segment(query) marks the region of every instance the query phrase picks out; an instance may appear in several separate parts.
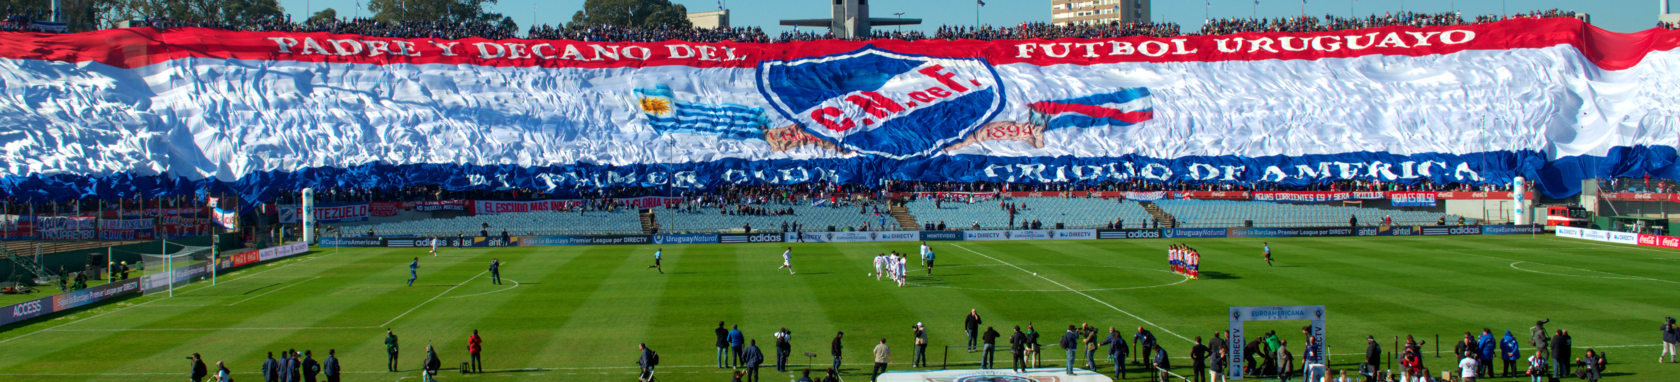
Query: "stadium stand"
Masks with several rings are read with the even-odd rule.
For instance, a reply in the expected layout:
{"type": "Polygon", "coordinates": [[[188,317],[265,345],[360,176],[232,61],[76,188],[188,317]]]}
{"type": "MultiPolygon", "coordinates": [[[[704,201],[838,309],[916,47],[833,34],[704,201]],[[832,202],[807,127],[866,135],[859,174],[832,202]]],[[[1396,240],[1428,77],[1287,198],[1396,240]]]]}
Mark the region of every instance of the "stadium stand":
{"type": "Polygon", "coordinates": [[[684,210],[672,209],[654,209],[662,233],[686,233],[739,232],[749,224],[755,232],[780,232],[783,223],[799,222],[804,231],[827,231],[831,225],[837,231],[862,230],[866,225],[870,230],[899,230],[897,221],[888,215],[884,206],[870,204],[868,213],[860,213],[859,206],[814,206],[806,204],[766,203],[755,207],[773,210],[792,209],[792,215],[758,215],[724,214],[725,209],[716,207],[701,207],[684,210]],[[881,208],[881,216],[886,216],[884,229],[882,220],[874,214],[876,205],[881,208]]]}
{"type": "MultiPolygon", "coordinates": [[[[1023,197],[1007,199],[1007,203],[1024,204],[1026,208],[1018,211],[1013,224],[1018,227],[1022,222],[1039,221],[1047,228],[1054,228],[1056,223],[1062,223],[1066,229],[1085,228],[1107,228],[1107,224],[1119,218],[1131,224],[1141,223],[1150,219],[1150,214],[1135,201],[1089,198],[1023,197]]],[[[994,200],[971,203],[953,202],[944,202],[936,209],[933,199],[919,199],[909,204],[909,210],[921,224],[938,224],[942,222],[950,229],[968,229],[977,225],[983,229],[995,229],[1010,228],[1009,214],[994,200]]]]}
{"type": "MultiPolygon", "coordinates": [[[[1256,227],[1319,227],[1348,225],[1350,216],[1355,217],[1364,225],[1376,225],[1385,216],[1392,217],[1394,225],[1435,225],[1443,215],[1431,212],[1389,210],[1349,206],[1309,205],[1263,202],[1216,200],[1162,200],[1153,202],[1175,218],[1180,228],[1227,227],[1241,227],[1250,219],[1256,227]]],[[[1458,215],[1444,215],[1449,223],[1456,224],[1458,215]]],[[[1475,224],[1475,220],[1467,219],[1467,224],[1475,224]]]]}
{"type": "Polygon", "coordinates": [[[642,229],[639,216],[635,209],[619,209],[614,211],[554,212],[550,211],[418,220],[359,225],[347,225],[343,227],[346,235],[364,235],[371,228],[377,236],[453,236],[463,233],[468,236],[477,236],[485,223],[490,224],[488,230],[492,236],[499,235],[502,229],[506,229],[511,235],[555,235],[640,233],[642,229]]]}

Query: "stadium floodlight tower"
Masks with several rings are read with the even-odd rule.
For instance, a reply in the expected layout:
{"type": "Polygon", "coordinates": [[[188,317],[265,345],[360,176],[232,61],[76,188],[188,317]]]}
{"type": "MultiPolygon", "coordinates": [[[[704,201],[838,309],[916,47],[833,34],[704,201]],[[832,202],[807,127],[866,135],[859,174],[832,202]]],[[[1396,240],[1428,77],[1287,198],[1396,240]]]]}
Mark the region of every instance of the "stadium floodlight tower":
{"type": "Polygon", "coordinates": [[[896,18],[870,18],[868,10],[868,0],[826,0],[832,2],[832,17],[828,19],[801,19],[781,20],[779,25],[790,26],[826,27],[838,38],[843,39],[848,39],[858,36],[869,36],[871,26],[920,25],[922,19],[896,18]]]}

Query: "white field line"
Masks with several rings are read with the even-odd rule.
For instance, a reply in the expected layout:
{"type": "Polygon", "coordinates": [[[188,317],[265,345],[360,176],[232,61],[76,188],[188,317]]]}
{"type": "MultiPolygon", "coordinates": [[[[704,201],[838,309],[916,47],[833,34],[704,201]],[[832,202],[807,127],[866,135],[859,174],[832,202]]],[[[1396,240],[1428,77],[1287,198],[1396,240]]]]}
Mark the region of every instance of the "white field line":
{"type": "Polygon", "coordinates": [[[312,278],[296,283],[277,288],[264,293],[241,300],[227,305],[228,306],[232,306],[257,298],[286,289],[287,288],[298,285],[317,279],[321,278],[323,276],[317,276],[312,278]]]}
{"type": "Polygon", "coordinates": [[[437,299],[461,286],[465,285],[490,271],[486,270],[465,281],[450,288],[442,292],[430,299],[416,306],[393,318],[378,327],[387,327],[393,322],[405,316],[415,310],[437,299]]]}
{"type": "Polygon", "coordinates": [[[1190,339],[1174,332],[1162,326],[1153,323],[1141,317],[1096,298],[1085,293],[1043,276],[1039,276],[1035,273],[995,258],[965,247],[959,244],[952,244],[957,247],[981,256],[1031,274],[1035,277],[1037,277],[1055,284],[1071,292],[1081,295],[1121,313],[1125,314],[1146,324],[1157,328],[1172,335],[1188,342],[1195,342],[1190,339]]]}
{"type": "Polygon", "coordinates": [[[1512,261],[1509,266],[1514,269],[1534,273],[1560,276],[1631,280],[1638,281],[1653,281],[1680,284],[1680,282],[1637,276],[1633,276],[1615,273],[1579,268],[1543,263],[1510,259],[1462,252],[1451,250],[1435,250],[1437,251],[1507,261],[1512,261]],[[1515,265],[1520,263],[1526,263],[1574,270],[1615,276],[1613,277],[1578,275],[1572,275],[1553,273],[1524,269],[1515,265]]]}
{"type": "Polygon", "coordinates": [[[509,290],[515,288],[519,286],[519,282],[510,278],[505,280],[512,281],[515,285],[494,291],[485,292],[474,294],[458,296],[452,296],[446,298],[460,298],[477,296],[509,290]]]}
{"type": "Polygon", "coordinates": [[[47,330],[62,332],[115,332],[138,331],[208,331],[235,330],[311,330],[315,329],[328,330],[353,329],[365,329],[380,328],[376,326],[357,326],[355,327],[265,327],[257,328],[235,327],[211,328],[142,328],[120,329],[49,329],[47,330]]]}

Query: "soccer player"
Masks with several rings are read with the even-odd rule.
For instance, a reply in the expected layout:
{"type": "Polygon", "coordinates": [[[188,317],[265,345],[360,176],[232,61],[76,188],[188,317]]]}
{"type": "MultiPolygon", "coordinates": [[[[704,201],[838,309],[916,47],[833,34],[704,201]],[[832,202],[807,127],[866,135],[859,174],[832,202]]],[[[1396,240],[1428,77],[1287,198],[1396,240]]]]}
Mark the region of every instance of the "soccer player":
{"type": "Polygon", "coordinates": [[[1273,261],[1271,252],[1269,248],[1269,243],[1263,242],[1263,256],[1269,267],[1272,266],[1273,261]]]}
{"type": "Polygon", "coordinates": [[[898,282],[899,286],[902,287],[906,284],[907,278],[907,256],[901,254],[898,258],[899,263],[898,282]]]}
{"type": "Polygon", "coordinates": [[[880,269],[887,264],[887,254],[875,254],[875,281],[880,281],[880,269]]]}
{"type": "Polygon", "coordinates": [[[494,258],[489,268],[489,270],[492,275],[492,280],[494,285],[502,285],[501,278],[499,272],[500,263],[499,258],[494,258]]]}
{"type": "Polygon", "coordinates": [[[413,261],[410,265],[411,274],[411,278],[407,280],[409,287],[412,287],[413,282],[417,279],[417,270],[419,267],[418,263],[418,259],[416,256],[413,261]]]}
{"type": "Polygon", "coordinates": [[[1199,252],[1190,248],[1188,256],[1188,270],[1189,274],[1192,279],[1199,279],[1199,252]]]}
{"type": "Polygon", "coordinates": [[[437,257],[437,251],[439,243],[439,239],[436,237],[431,237],[430,244],[431,248],[430,253],[435,257],[437,257]]]}
{"type": "Polygon", "coordinates": [[[661,275],[663,273],[661,265],[662,247],[656,250],[654,257],[654,264],[648,267],[650,269],[657,269],[661,275]]]}
{"type": "Polygon", "coordinates": [[[783,255],[784,259],[784,263],[778,270],[785,268],[790,271],[790,275],[795,274],[793,267],[791,264],[791,247],[787,247],[787,248],[783,255]]]}

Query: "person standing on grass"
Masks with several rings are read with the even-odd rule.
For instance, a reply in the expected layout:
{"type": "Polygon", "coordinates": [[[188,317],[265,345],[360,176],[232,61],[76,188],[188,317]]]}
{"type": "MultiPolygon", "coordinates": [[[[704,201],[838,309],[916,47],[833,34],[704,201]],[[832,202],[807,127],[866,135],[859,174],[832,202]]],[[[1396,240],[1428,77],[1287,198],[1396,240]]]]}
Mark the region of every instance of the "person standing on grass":
{"type": "Polygon", "coordinates": [[[192,361],[190,379],[194,382],[202,382],[204,378],[208,375],[208,370],[202,359],[201,355],[199,353],[195,353],[190,357],[186,357],[192,361]]]}
{"type": "Polygon", "coordinates": [[[879,254],[873,259],[873,263],[875,270],[875,276],[879,282],[883,276],[883,270],[885,263],[885,254],[879,254]]]}
{"type": "Polygon", "coordinates": [[[399,347],[398,338],[389,328],[384,343],[387,349],[388,355],[388,372],[397,372],[398,370],[399,347]]]}
{"type": "Polygon", "coordinates": [[[654,257],[654,264],[648,267],[650,269],[654,269],[658,270],[660,274],[664,274],[663,273],[661,265],[662,251],[662,247],[656,250],[654,257]]]}
{"type": "Polygon", "coordinates": [[[1134,336],[1134,341],[1140,348],[1140,352],[1139,356],[1145,358],[1145,361],[1152,354],[1151,350],[1156,346],[1156,337],[1149,331],[1140,326],[1134,336]]]}
{"type": "Polygon", "coordinates": [[[1664,325],[1662,327],[1663,338],[1662,351],[1659,355],[1659,363],[1662,363],[1662,356],[1668,356],[1671,364],[1676,362],[1677,350],[1680,350],[1680,326],[1676,326],[1676,320],[1672,317],[1666,317],[1664,325]]]}
{"type": "Polygon", "coordinates": [[[304,382],[317,382],[317,376],[321,371],[321,367],[319,363],[312,358],[312,351],[306,350],[304,353],[304,358],[301,364],[301,368],[304,382]]]}
{"type": "Polygon", "coordinates": [[[1219,382],[1227,380],[1225,373],[1229,356],[1228,349],[1223,347],[1214,348],[1209,371],[1209,382],[1219,382]]]}
{"type": "Polygon", "coordinates": [[[303,382],[302,377],[302,369],[301,354],[292,349],[288,351],[290,355],[287,368],[288,373],[287,382],[303,382]]]}
{"type": "Polygon", "coordinates": [[[1193,374],[1191,379],[1194,381],[1203,381],[1203,374],[1207,367],[1207,359],[1210,355],[1209,348],[1202,343],[1202,338],[1198,336],[1195,339],[1195,343],[1190,352],[1192,363],[1193,374]]]}
{"type": "Polygon", "coordinates": [[[225,365],[222,361],[218,361],[218,370],[214,377],[217,382],[233,382],[231,375],[231,372],[225,365]]]}
{"type": "Polygon", "coordinates": [[[1278,365],[1278,377],[1280,382],[1287,382],[1295,370],[1293,366],[1294,356],[1287,350],[1287,341],[1279,340],[1279,345],[1277,352],[1277,356],[1280,361],[1278,365]]]}
{"type": "Polygon", "coordinates": [[[928,342],[926,330],[919,321],[913,328],[914,345],[914,355],[912,368],[919,367],[926,367],[926,350],[928,342]]]}
{"type": "Polygon", "coordinates": [[[415,257],[409,267],[411,272],[411,278],[407,280],[408,287],[412,287],[413,283],[417,278],[417,270],[419,267],[418,263],[418,259],[419,258],[415,257]]]}
{"type": "Polygon", "coordinates": [[[1065,365],[1067,375],[1074,375],[1073,369],[1077,356],[1079,337],[1076,331],[1077,329],[1075,325],[1069,325],[1067,330],[1061,338],[1058,344],[1065,350],[1067,361],[1065,365]]]}
{"type": "Polygon", "coordinates": [[[982,369],[991,369],[995,360],[995,348],[996,340],[1001,334],[991,327],[987,327],[986,331],[982,335],[982,369]]]}
{"type": "Polygon", "coordinates": [[[841,363],[843,351],[843,346],[842,342],[843,332],[838,332],[831,343],[831,354],[833,358],[833,368],[838,370],[841,366],[841,363]]]}
{"type": "Polygon", "coordinates": [[[887,371],[887,367],[891,360],[891,356],[890,349],[886,343],[886,338],[881,338],[879,344],[873,349],[874,361],[874,365],[871,374],[872,374],[871,381],[878,380],[879,375],[887,371]]]}
{"type": "Polygon", "coordinates": [[[1572,350],[1572,339],[1565,330],[1557,330],[1556,334],[1551,340],[1553,347],[1553,353],[1552,354],[1554,362],[1552,366],[1554,373],[1554,377],[1561,380],[1566,378],[1571,375],[1570,370],[1572,359],[1570,358],[1572,350]]]}
{"type": "Polygon", "coordinates": [[[753,382],[759,382],[759,369],[764,360],[764,356],[761,351],[756,345],[756,340],[752,340],[743,352],[746,380],[753,382]]]}
{"type": "Polygon", "coordinates": [[[777,372],[787,373],[787,361],[791,353],[791,331],[784,327],[779,331],[773,334],[777,340],[777,372]]]}
{"type": "Polygon", "coordinates": [[[1155,352],[1152,364],[1154,370],[1157,376],[1159,381],[1164,382],[1170,381],[1168,371],[1171,367],[1170,362],[1170,357],[1167,352],[1163,347],[1154,347],[1155,352]]]}
{"type": "Polygon", "coordinates": [[[335,349],[329,349],[328,356],[324,359],[323,366],[323,372],[326,378],[327,382],[338,382],[341,375],[341,367],[339,361],[336,357],[336,353],[335,349]]]}
{"type": "Polygon", "coordinates": [[[468,349],[470,360],[470,371],[474,373],[482,373],[481,355],[482,347],[482,340],[476,328],[468,340],[468,349]]]}
{"type": "Polygon", "coordinates": [[[1129,350],[1129,346],[1117,329],[1111,326],[1108,338],[1103,341],[1101,345],[1109,346],[1108,357],[1114,364],[1114,371],[1115,379],[1124,379],[1125,375],[1124,364],[1129,350]]]}
{"type": "Polygon", "coordinates": [[[1018,325],[1014,327],[1014,331],[1009,340],[1011,346],[1010,350],[1012,357],[1012,372],[1025,372],[1025,366],[1024,357],[1026,337],[1018,325]]]}
{"type": "Polygon", "coordinates": [[[433,382],[438,371],[441,367],[441,362],[436,353],[435,349],[432,345],[428,344],[426,351],[426,355],[422,367],[422,372],[423,380],[427,382],[433,382]]]}
{"type": "Polygon", "coordinates": [[[1472,382],[1476,379],[1477,373],[1480,368],[1478,358],[1472,353],[1461,358],[1459,365],[1461,380],[1464,382],[1472,382]]]}
{"type": "Polygon", "coordinates": [[[1271,252],[1269,248],[1269,243],[1263,242],[1263,256],[1269,267],[1272,266],[1273,261],[1271,252]]]}
{"type": "Polygon", "coordinates": [[[742,355],[744,339],[744,335],[738,328],[738,324],[732,327],[728,334],[728,340],[730,348],[730,353],[734,359],[730,362],[731,367],[738,368],[743,364],[742,359],[742,355]]]}
{"type": "Polygon", "coordinates": [[[1482,335],[1478,338],[1477,345],[1479,346],[1478,359],[1477,359],[1479,367],[1478,375],[1484,378],[1491,378],[1493,375],[1493,360],[1498,348],[1498,343],[1489,328],[1484,328],[1482,335]]]}
{"type": "Polygon", "coordinates": [[[778,270],[785,268],[789,270],[790,275],[795,274],[795,272],[791,263],[791,247],[787,247],[786,251],[783,253],[784,263],[778,270]]]}
{"type": "Polygon", "coordinates": [[[430,252],[434,257],[438,256],[437,252],[439,244],[439,239],[435,236],[430,239],[430,248],[431,246],[430,252]]]}
{"type": "Polygon", "coordinates": [[[501,278],[499,272],[500,264],[499,258],[493,258],[492,262],[489,268],[492,278],[493,285],[501,285],[502,283],[501,278]]]}
{"type": "Polygon", "coordinates": [[[729,360],[729,335],[730,331],[725,328],[725,322],[720,321],[718,327],[714,330],[716,337],[717,357],[717,361],[719,369],[727,368],[729,360]]]}
{"type": "Polygon", "coordinates": [[[264,382],[279,382],[279,363],[274,359],[273,352],[267,352],[267,359],[262,364],[261,370],[263,375],[264,382]]]}
{"type": "Polygon", "coordinates": [[[983,322],[976,309],[971,309],[971,313],[965,317],[964,326],[967,336],[967,342],[968,352],[974,353],[979,333],[979,327],[983,322]]]}
{"type": "Polygon", "coordinates": [[[1034,368],[1040,367],[1040,334],[1034,328],[1030,321],[1026,331],[1027,349],[1027,362],[1034,368]]]}

